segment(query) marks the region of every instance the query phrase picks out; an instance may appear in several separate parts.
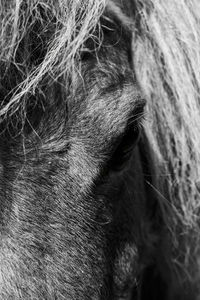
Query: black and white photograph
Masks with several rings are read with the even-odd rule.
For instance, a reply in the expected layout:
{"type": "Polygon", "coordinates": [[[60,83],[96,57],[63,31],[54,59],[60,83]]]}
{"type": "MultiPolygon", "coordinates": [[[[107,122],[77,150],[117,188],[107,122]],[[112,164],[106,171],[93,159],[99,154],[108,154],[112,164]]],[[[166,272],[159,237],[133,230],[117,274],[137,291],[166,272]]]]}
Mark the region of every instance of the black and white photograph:
{"type": "Polygon", "coordinates": [[[200,0],[0,0],[0,300],[200,300],[200,0]]]}

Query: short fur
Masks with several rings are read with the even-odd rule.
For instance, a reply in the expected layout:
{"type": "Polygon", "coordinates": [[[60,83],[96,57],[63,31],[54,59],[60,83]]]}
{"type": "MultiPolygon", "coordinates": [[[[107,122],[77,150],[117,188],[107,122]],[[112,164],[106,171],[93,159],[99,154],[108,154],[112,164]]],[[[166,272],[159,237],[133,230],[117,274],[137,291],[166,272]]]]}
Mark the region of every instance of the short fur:
{"type": "MultiPolygon", "coordinates": [[[[112,299],[123,299],[131,294],[146,299],[144,289],[148,289],[149,274],[157,274],[150,289],[158,290],[157,278],[162,281],[166,299],[199,299],[199,177],[200,173],[199,104],[200,76],[198,68],[200,57],[199,0],[165,1],[146,0],[114,1],[43,1],[1,0],[0,5],[0,48],[1,158],[1,183],[0,192],[2,201],[1,218],[1,267],[0,292],[1,299],[112,299]],[[137,146],[125,167],[117,158],[123,153],[114,153],[132,114],[137,128],[137,111],[143,97],[147,102],[147,116],[144,126],[145,130],[139,152],[137,146]]],[[[157,292],[157,299],[163,298],[162,292],[157,292]]],[[[133,141],[137,132],[133,131],[133,141]]]]}

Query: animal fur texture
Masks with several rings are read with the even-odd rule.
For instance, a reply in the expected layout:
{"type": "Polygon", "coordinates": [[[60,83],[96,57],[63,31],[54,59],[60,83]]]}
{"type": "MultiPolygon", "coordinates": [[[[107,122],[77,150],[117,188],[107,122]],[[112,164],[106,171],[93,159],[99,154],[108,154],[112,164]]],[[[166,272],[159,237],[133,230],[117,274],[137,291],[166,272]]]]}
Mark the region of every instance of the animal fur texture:
{"type": "Polygon", "coordinates": [[[1,120],[0,153],[1,242],[0,251],[0,299],[77,299],[150,299],[199,299],[199,216],[200,128],[199,87],[200,35],[199,31],[200,7],[199,0],[172,0],[86,1],[0,0],[0,116],[1,120]],[[137,141],[142,130],[140,142],[137,141]]]}

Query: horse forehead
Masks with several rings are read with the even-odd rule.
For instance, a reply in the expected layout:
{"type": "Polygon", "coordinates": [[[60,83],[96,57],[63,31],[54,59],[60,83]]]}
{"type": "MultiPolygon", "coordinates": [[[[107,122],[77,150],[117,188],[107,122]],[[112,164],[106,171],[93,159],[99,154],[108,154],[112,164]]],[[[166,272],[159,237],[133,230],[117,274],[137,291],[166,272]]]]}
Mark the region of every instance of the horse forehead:
{"type": "Polygon", "coordinates": [[[125,122],[127,122],[127,118],[129,117],[138,101],[142,98],[139,91],[137,85],[129,83],[120,88],[116,86],[116,90],[112,90],[112,91],[105,94],[101,95],[95,99],[90,99],[88,104],[87,115],[92,116],[98,121],[102,122],[102,126],[109,127],[114,126],[121,125],[125,122]]]}
{"type": "Polygon", "coordinates": [[[80,84],[78,90],[79,94],[78,97],[73,104],[72,120],[76,122],[79,126],[85,123],[92,123],[98,127],[101,123],[101,127],[108,128],[123,125],[127,122],[127,119],[134,110],[135,107],[142,98],[141,92],[134,77],[134,74],[131,68],[128,60],[124,53],[117,53],[117,55],[122,56],[116,61],[112,60],[112,58],[108,61],[98,64],[85,72],[83,72],[84,86],[80,91],[80,84]]]}
{"type": "Polygon", "coordinates": [[[121,86],[115,85],[110,88],[108,87],[95,87],[95,91],[91,90],[86,97],[84,97],[77,102],[73,109],[70,122],[71,124],[71,129],[70,136],[73,137],[75,136],[85,140],[85,138],[90,139],[100,139],[105,141],[118,136],[123,133],[127,124],[129,117],[133,115],[135,107],[141,99],[141,95],[138,87],[133,81],[129,79],[121,86]]]}

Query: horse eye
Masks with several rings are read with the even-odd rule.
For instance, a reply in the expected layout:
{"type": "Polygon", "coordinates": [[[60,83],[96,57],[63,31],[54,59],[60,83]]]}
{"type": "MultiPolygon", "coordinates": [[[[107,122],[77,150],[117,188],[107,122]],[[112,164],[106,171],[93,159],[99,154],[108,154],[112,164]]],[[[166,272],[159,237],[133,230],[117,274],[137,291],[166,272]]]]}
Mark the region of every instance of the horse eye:
{"type": "Polygon", "coordinates": [[[120,141],[115,149],[109,162],[109,168],[110,168],[114,171],[120,171],[124,168],[131,157],[132,156],[132,152],[134,148],[138,142],[141,135],[141,127],[139,126],[134,126],[128,125],[126,130],[123,136],[121,137],[120,141]]]}
{"type": "Polygon", "coordinates": [[[94,58],[94,53],[86,49],[87,50],[83,50],[81,53],[81,57],[80,58],[82,62],[86,62],[93,58],[94,58]]]}
{"type": "Polygon", "coordinates": [[[142,119],[144,112],[145,101],[141,101],[137,106],[134,111],[133,117],[129,119],[126,129],[124,133],[119,140],[119,141],[112,154],[111,158],[109,162],[109,168],[110,168],[114,171],[120,171],[125,168],[127,163],[131,157],[134,148],[140,139],[142,127],[140,123],[140,119],[142,119]]]}

